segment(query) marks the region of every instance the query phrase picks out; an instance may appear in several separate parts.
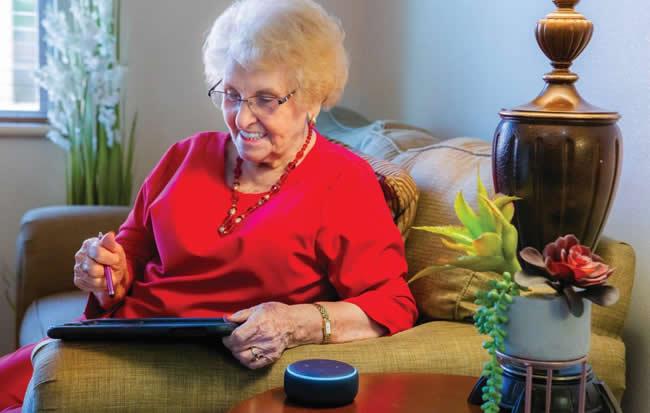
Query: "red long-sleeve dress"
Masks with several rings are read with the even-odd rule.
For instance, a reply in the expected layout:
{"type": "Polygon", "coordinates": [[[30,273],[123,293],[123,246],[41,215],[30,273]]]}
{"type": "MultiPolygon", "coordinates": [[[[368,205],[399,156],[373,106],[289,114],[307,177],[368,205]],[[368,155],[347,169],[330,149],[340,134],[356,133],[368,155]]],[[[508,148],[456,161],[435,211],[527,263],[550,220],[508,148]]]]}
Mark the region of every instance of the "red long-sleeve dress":
{"type": "MultiPolygon", "coordinates": [[[[127,318],[156,316],[217,317],[267,301],[279,301],[287,304],[343,300],[357,305],[372,319],[392,334],[411,327],[417,316],[416,304],[404,279],[407,270],[402,237],[393,222],[380,187],[370,166],[357,156],[317,134],[316,143],[300,165],[290,173],[278,193],[244,220],[228,235],[221,237],[217,231],[231,205],[230,188],[226,185],[224,169],[227,133],[205,132],[180,141],[169,149],[142,185],[131,213],[119,230],[117,240],[125,249],[129,267],[135,279],[129,294],[119,306],[105,313],[91,294],[84,315],[89,318],[110,316],[127,318]]],[[[239,212],[259,200],[260,194],[240,194],[239,212]]],[[[0,377],[4,377],[2,363],[3,357],[0,361],[0,377]]],[[[0,389],[9,384],[0,379],[0,389]]]]}

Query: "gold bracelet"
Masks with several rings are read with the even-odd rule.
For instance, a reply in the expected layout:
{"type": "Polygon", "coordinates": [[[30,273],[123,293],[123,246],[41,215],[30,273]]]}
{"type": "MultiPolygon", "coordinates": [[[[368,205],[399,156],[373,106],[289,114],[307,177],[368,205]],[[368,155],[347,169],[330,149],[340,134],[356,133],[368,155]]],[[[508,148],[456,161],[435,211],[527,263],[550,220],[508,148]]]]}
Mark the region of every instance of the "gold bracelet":
{"type": "Polygon", "coordinates": [[[322,332],[323,338],[321,344],[326,344],[330,342],[331,332],[331,323],[328,312],[325,307],[317,303],[312,303],[319,311],[321,315],[322,319],[322,332]]]}

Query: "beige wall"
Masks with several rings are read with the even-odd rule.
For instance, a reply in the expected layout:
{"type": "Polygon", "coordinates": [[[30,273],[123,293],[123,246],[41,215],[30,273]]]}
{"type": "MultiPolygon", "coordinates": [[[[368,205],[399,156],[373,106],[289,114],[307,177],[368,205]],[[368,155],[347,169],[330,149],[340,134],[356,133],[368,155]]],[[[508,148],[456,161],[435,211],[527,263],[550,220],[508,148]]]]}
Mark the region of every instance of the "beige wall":
{"type": "MultiPolygon", "coordinates": [[[[415,0],[324,0],[321,4],[342,18],[352,62],[351,78],[342,103],[372,118],[393,118],[425,127],[441,137],[475,136],[489,140],[498,121],[497,110],[529,101],[542,87],[541,75],[550,69],[531,35],[536,20],[552,10],[551,1],[523,2],[519,0],[438,2],[415,0]]],[[[624,136],[624,165],[621,186],[605,233],[631,243],[637,249],[639,268],[631,312],[625,334],[628,351],[629,390],[624,402],[627,412],[650,411],[648,389],[650,385],[650,311],[646,297],[650,295],[650,258],[646,248],[650,225],[644,211],[650,200],[645,184],[650,178],[648,137],[650,133],[650,25],[650,12],[643,0],[621,0],[615,8],[603,1],[581,1],[579,9],[597,24],[594,39],[574,68],[582,77],[578,85],[584,96],[595,104],[622,112],[621,126],[624,136]]],[[[229,1],[223,0],[195,0],[186,3],[173,0],[141,0],[124,2],[124,37],[128,45],[130,106],[139,109],[138,142],[136,148],[135,180],[138,185],[166,148],[176,140],[200,130],[224,128],[220,115],[213,110],[205,94],[200,57],[201,41],[212,20],[229,1]]],[[[20,217],[28,208],[64,202],[63,154],[46,140],[0,138],[0,256],[13,270],[14,244],[20,217]]],[[[12,316],[7,306],[0,299],[0,354],[11,349],[12,316]]]]}

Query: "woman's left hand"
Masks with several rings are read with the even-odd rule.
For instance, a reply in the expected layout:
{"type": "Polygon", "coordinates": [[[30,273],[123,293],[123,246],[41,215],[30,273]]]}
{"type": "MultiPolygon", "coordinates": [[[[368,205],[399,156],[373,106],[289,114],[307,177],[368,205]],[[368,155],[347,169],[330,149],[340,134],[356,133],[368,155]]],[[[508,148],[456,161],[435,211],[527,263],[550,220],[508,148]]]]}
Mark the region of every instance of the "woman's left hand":
{"type": "Polygon", "coordinates": [[[240,362],[251,369],[255,369],[269,365],[279,359],[285,349],[294,346],[293,341],[296,325],[291,307],[285,304],[277,302],[268,302],[247,309],[241,310],[227,317],[228,321],[243,323],[234,330],[231,335],[222,339],[224,344],[240,362]]]}

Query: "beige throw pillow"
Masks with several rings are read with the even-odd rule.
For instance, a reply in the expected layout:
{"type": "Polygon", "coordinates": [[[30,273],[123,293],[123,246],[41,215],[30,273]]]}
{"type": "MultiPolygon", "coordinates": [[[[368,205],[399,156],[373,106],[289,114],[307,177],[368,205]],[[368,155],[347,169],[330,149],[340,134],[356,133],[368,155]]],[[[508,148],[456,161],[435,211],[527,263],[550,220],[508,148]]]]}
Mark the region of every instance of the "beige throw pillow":
{"type": "MultiPolygon", "coordinates": [[[[442,225],[459,224],[453,209],[453,203],[458,191],[462,191],[465,198],[472,206],[476,206],[476,183],[478,171],[488,191],[492,194],[491,153],[490,142],[471,138],[455,138],[422,148],[408,150],[394,158],[393,162],[399,164],[408,171],[417,184],[420,194],[414,226],[442,225]]],[[[470,317],[475,308],[473,303],[476,290],[484,287],[492,275],[484,273],[475,273],[460,268],[436,273],[418,280],[410,285],[422,315],[428,318],[454,320],[461,320],[470,317]]],[[[442,244],[439,237],[424,231],[412,230],[406,243],[406,251],[410,276],[423,269],[439,262],[441,258],[449,259],[455,257],[458,253],[446,249],[442,244]]]]}

